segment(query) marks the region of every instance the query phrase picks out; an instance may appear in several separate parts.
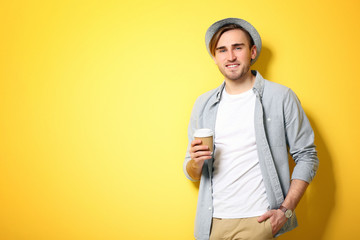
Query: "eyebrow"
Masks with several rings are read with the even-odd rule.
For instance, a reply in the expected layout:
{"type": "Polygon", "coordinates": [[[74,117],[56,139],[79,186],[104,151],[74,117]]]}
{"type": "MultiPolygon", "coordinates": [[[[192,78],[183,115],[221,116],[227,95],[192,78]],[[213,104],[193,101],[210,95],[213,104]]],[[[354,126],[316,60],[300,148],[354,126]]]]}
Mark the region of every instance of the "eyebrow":
{"type": "MultiPolygon", "coordinates": [[[[246,44],[244,43],[236,43],[231,45],[233,47],[245,46],[244,45],[246,44]]],[[[223,46],[221,46],[215,49],[216,50],[224,49],[227,47],[223,46]]]]}

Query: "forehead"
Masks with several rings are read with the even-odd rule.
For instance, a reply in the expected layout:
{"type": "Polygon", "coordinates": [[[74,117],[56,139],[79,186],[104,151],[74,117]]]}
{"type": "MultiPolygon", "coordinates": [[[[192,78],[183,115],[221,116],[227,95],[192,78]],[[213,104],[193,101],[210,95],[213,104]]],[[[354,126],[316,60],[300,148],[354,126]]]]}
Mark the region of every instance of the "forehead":
{"type": "Polygon", "coordinates": [[[232,45],[235,43],[242,43],[248,45],[249,45],[249,41],[247,35],[243,30],[239,29],[232,29],[234,30],[230,30],[223,33],[220,37],[216,47],[232,45]]]}

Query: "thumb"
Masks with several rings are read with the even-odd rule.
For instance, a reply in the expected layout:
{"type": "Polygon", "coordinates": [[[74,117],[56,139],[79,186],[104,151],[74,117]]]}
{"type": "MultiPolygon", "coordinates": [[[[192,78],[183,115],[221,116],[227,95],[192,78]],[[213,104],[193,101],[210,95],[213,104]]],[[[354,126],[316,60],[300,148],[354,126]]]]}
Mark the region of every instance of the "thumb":
{"type": "Polygon", "coordinates": [[[257,219],[259,223],[262,222],[270,217],[271,217],[271,213],[272,212],[268,211],[266,212],[261,216],[257,218],[259,219],[257,219]]]}

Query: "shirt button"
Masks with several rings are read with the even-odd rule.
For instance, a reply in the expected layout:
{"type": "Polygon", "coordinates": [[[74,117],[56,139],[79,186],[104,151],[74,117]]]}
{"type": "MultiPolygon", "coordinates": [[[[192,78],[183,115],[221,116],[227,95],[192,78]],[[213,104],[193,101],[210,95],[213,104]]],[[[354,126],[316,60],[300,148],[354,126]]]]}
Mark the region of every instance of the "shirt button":
{"type": "Polygon", "coordinates": [[[212,209],[212,207],[209,207],[210,212],[212,209]]]}

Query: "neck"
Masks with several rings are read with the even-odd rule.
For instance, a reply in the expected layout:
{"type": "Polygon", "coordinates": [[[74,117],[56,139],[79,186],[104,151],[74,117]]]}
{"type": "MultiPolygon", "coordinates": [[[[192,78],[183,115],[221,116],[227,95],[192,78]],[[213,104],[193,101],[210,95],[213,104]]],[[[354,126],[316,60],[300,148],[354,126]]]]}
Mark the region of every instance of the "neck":
{"type": "Polygon", "coordinates": [[[234,80],[229,79],[225,78],[225,88],[227,92],[228,93],[232,95],[239,94],[240,94],[249,90],[253,87],[255,81],[255,77],[251,72],[251,70],[249,70],[245,75],[238,79],[234,80]]]}

